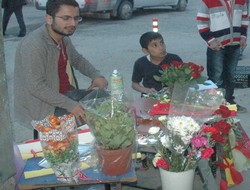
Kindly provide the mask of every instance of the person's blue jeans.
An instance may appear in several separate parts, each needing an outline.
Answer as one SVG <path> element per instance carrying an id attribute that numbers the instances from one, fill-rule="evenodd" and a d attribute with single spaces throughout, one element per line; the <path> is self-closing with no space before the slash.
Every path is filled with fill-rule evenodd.
<path id="1" fill-rule="evenodd" d="M 213 81 L 219 88 L 224 88 L 225 90 L 225 98 L 229 103 L 233 103 L 234 98 L 233 93 L 234 95 L 235 81 L 235 76 L 236 68 L 238 64 L 238 61 L 240 53 L 240 46 L 238 45 L 235 45 L 231 46 L 224 46 L 226 47 L 220 49 L 220 51 L 213 51 L 211 48 L 207 48 L 207 71 L 208 79 Z"/>

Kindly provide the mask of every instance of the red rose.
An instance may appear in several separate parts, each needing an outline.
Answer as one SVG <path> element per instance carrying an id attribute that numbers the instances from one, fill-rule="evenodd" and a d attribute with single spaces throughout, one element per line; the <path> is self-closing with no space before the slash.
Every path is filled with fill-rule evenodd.
<path id="1" fill-rule="evenodd" d="M 224 118 L 227 118 L 231 116 L 231 112 L 227 106 L 223 105 L 221 105 L 219 109 L 215 111 L 215 114 L 221 115 L 223 119 Z"/>
<path id="2" fill-rule="evenodd" d="M 210 158 L 213 153 L 214 153 L 214 149 L 212 148 L 207 148 L 201 151 L 201 158 L 206 159 Z"/>
<path id="3" fill-rule="evenodd" d="M 217 134 L 218 133 L 217 129 L 213 128 L 215 127 L 208 126 L 206 128 L 205 126 L 202 130 L 202 132 L 207 133 Z"/>
<path id="4" fill-rule="evenodd" d="M 171 64 L 175 67 L 173 68 L 178 68 L 184 65 L 182 64 L 184 63 L 177 61 L 172 61 Z"/>
<path id="5" fill-rule="evenodd" d="M 196 72 L 194 73 L 192 73 L 192 78 L 197 78 L 201 76 L 201 74 Z"/>
<path id="6" fill-rule="evenodd" d="M 223 120 L 219 120 L 221 121 L 217 122 L 213 125 L 215 129 L 216 129 L 222 133 L 227 134 L 228 134 L 232 127 L 232 126 L 225 121 Z"/>
<path id="7" fill-rule="evenodd" d="M 161 68 L 164 70 L 168 69 L 170 65 L 168 64 L 163 64 L 162 63 Z"/>
<path id="8" fill-rule="evenodd" d="M 157 167 L 167 170 L 169 168 L 169 164 L 163 159 L 162 158 L 158 160 L 156 164 Z"/>
<path id="9" fill-rule="evenodd" d="M 212 138 L 212 140 L 218 143 L 223 144 L 225 143 L 227 139 L 221 135 L 219 134 L 213 134 L 211 138 Z"/>

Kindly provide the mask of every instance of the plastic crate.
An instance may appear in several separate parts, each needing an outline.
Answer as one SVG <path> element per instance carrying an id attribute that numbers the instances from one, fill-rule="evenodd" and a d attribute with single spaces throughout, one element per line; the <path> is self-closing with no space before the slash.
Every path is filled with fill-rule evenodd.
<path id="1" fill-rule="evenodd" d="M 250 87 L 250 66 L 239 66 L 236 68 L 235 81 L 235 87 L 238 88 L 246 88 Z"/>

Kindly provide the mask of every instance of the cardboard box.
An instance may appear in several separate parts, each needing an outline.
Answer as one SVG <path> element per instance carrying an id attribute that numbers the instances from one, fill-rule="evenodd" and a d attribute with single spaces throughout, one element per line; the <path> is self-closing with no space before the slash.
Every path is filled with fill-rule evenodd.
<path id="1" fill-rule="evenodd" d="M 236 68 L 235 81 L 235 87 L 238 88 L 246 88 L 250 87 L 250 66 L 239 66 Z"/>

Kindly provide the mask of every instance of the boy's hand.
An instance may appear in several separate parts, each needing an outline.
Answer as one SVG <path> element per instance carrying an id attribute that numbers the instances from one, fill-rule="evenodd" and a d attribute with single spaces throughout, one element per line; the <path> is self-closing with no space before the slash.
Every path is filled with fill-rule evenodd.
<path id="1" fill-rule="evenodd" d="M 145 89 L 144 93 L 148 94 L 152 94 L 158 92 L 153 88 L 145 88 Z"/>

